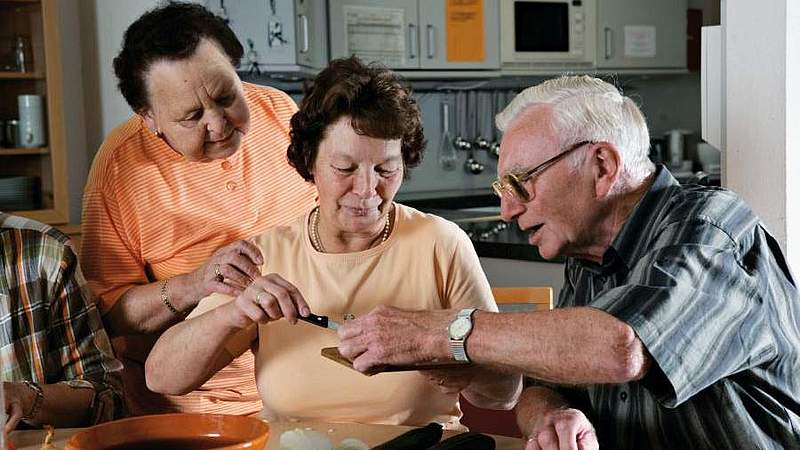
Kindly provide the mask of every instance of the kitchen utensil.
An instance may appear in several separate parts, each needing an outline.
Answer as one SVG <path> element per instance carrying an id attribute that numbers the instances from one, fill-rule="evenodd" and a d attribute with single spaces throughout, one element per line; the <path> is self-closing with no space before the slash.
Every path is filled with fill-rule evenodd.
<path id="1" fill-rule="evenodd" d="M 42 96 L 38 95 L 18 95 L 19 123 L 19 146 L 28 148 L 37 147 L 45 146 L 45 135 L 42 104 Z"/>
<path id="2" fill-rule="evenodd" d="M 14 148 L 18 146 L 19 138 L 19 121 L 15 119 L 7 120 L 6 119 L 3 134 L 3 145 L 10 148 Z"/>
<path id="3" fill-rule="evenodd" d="M 374 367 L 363 374 L 367 376 L 371 376 L 380 373 L 388 372 L 411 371 L 421 370 L 444 369 L 462 367 L 468 366 L 471 363 L 459 361 L 450 360 L 446 361 L 433 361 L 421 362 L 416 364 L 402 365 L 386 365 Z M 354 370 L 352 366 L 352 362 L 340 354 L 337 347 L 327 347 L 321 349 L 320 354 L 324 357 L 350 368 Z"/>
<path id="4" fill-rule="evenodd" d="M 489 151 L 494 135 L 494 127 L 492 123 L 492 119 L 493 99 L 490 92 L 481 91 L 477 93 L 477 137 L 475 143 L 476 148 L 480 150 Z"/>
<path id="5" fill-rule="evenodd" d="M 669 144 L 669 154 L 668 163 L 673 168 L 680 168 L 684 159 L 684 137 L 693 133 L 689 130 L 675 129 L 667 132 L 666 134 Z"/>
<path id="6" fill-rule="evenodd" d="M 21 36 L 17 38 L 14 54 L 15 56 L 16 70 L 20 72 L 26 72 L 27 67 L 25 57 L 25 44 L 24 40 Z"/>
<path id="7" fill-rule="evenodd" d="M 478 126 L 477 119 L 477 91 L 468 91 L 466 97 L 466 103 L 465 107 L 466 111 L 465 130 L 464 134 L 468 141 L 476 142 Z M 484 171 L 485 166 L 476 159 L 474 152 L 476 145 L 471 145 L 468 151 L 468 156 L 464 166 L 466 171 L 471 174 L 477 175 Z"/>
<path id="8" fill-rule="evenodd" d="M 440 139 L 438 159 L 439 165 L 445 170 L 450 171 L 455 169 L 457 160 L 457 156 L 454 145 L 451 143 L 452 139 L 450 131 L 450 102 L 444 99 L 441 104 L 442 133 Z"/>
<path id="9" fill-rule="evenodd" d="M 299 316 L 298 315 L 298 319 L 320 327 L 336 331 L 340 325 L 336 322 L 330 319 L 326 316 L 322 316 L 311 313 L 307 317 Z"/>
<path id="10" fill-rule="evenodd" d="M 100 424 L 75 433 L 67 442 L 65 450 L 150 449 L 180 449 L 195 448 L 232 450 L 249 448 L 262 449 L 266 444 L 270 428 L 268 424 L 257 418 L 245 416 L 213 414 L 191 414 L 179 413 L 142 416 L 129 418 Z"/>
<path id="11" fill-rule="evenodd" d="M 466 133 L 467 129 L 467 115 L 466 111 L 467 103 L 467 96 L 465 91 L 457 91 L 455 95 L 455 119 L 456 127 L 454 132 L 456 136 L 453 142 L 453 144 L 456 150 L 467 151 L 471 150 L 472 145 Z"/>

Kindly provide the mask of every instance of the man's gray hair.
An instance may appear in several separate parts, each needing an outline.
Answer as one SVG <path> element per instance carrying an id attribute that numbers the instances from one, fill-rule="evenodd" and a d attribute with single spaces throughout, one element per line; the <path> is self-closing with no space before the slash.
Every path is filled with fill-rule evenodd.
<path id="1" fill-rule="evenodd" d="M 553 111 L 552 124 L 558 136 L 561 150 L 581 141 L 607 142 L 614 145 L 620 153 L 622 169 L 618 184 L 614 188 L 615 193 L 638 185 L 654 172 L 655 166 L 649 159 L 649 134 L 644 117 L 635 103 L 629 98 L 624 96 L 613 85 L 597 78 L 584 75 L 558 77 L 526 89 L 516 96 L 508 106 L 496 116 L 496 125 L 502 132 L 528 107 L 536 105 L 550 105 Z M 573 168 L 577 168 L 585 158 L 585 152 L 579 152 L 571 158 Z"/>

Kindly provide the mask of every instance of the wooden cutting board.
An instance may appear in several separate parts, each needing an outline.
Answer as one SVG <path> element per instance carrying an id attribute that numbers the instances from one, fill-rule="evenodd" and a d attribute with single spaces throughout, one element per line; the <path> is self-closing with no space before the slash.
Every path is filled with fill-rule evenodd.
<path id="1" fill-rule="evenodd" d="M 367 376 L 371 376 L 379 373 L 390 372 L 411 371 L 440 369 L 448 369 L 468 366 L 470 363 L 466 362 L 452 361 L 429 361 L 410 365 L 386 365 L 374 367 L 363 374 Z M 357 370 L 352 367 L 352 362 L 340 354 L 337 347 L 327 347 L 320 350 L 322 356 L 352 369 Z"/>

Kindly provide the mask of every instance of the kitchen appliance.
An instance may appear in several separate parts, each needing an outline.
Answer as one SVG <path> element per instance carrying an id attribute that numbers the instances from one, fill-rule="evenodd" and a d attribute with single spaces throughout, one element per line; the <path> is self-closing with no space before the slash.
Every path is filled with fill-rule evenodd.
<path id="1" fill-rule="evenodd" d="M 45 129 L 44 125 L 42 96 L 38 95 L 20 95 L 18 98 L 19 122 L 19 139 L 18 146 L 27 148 L 40 147 L 45 145 Z"/>
<path id="2" fill-rule="evenodd" d="M 506 0 L 501 3 L 501 62 L 503 69 L 515 69 L 590 68 L 594 66 L 596 55 L 596 20 L 597 0 Z"/>

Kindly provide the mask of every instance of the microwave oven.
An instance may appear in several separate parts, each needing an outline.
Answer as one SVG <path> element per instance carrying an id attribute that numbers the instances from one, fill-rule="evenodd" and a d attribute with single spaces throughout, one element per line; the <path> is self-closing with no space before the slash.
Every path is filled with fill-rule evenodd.
<path id="1" fill-rule="evenodd" d="M 595 65 L 596 47 L 596 22 L 597 0 L 501 0 L 501 62 L 504 68 L 536 69 L 571 68 L 590 68 Z"/>

